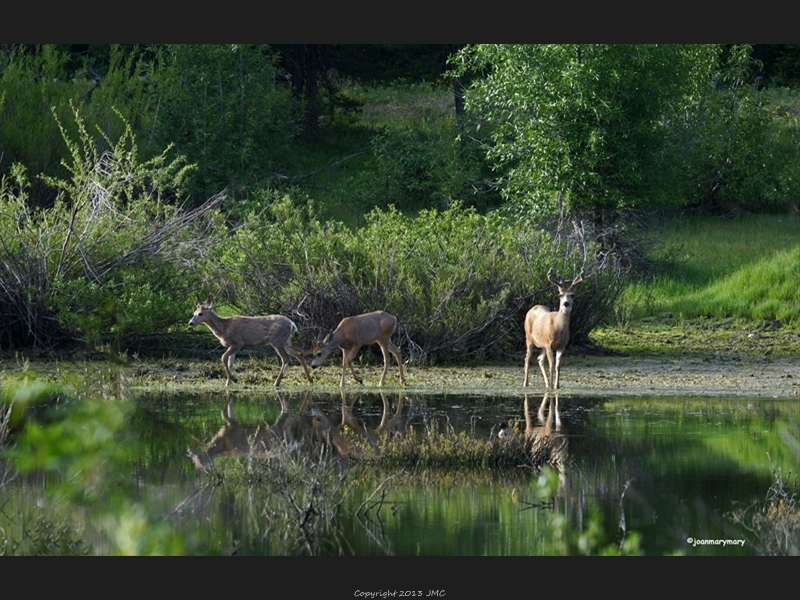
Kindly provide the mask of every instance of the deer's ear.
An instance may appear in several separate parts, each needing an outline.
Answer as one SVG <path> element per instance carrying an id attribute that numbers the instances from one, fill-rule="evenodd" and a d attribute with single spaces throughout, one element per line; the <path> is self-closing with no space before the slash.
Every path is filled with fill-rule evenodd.
<path id="1" fill-rule="evenodd" d="M 207 308 L 211 308 L 213 303 L 213 298 L 211 294 L 208 295 L 208 296 L 205 304 Z"/>

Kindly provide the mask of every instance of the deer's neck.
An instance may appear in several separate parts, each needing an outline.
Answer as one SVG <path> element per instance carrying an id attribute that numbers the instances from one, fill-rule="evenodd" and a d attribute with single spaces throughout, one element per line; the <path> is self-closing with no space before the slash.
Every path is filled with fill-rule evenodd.
<path id="1" fill-rule="evenodd" d="M 559 310 L 554 318 L 555 324 L 560 328 L 568 328 L 569 326 L 570 313 L 566 312 L 563 310 Z"/>
<path id="2" fill-rule="evenodd" d="M 204 323 L 218 338 L 222 339 L 226 333 L 230 322 L 230 318 L 221 317 L 209 309 L 208 314 Z"/>

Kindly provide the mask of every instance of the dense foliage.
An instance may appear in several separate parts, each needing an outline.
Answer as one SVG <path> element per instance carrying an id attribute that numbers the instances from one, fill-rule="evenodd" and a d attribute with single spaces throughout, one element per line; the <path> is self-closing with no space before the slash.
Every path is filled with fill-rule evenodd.
<path id="1" fill-rule="evenodd" d="M 556 296 L 545 275 L 553 267 L 567 280 L 583 267 L 588 274 L 573 319 L 573 340 L 584 343 L 591 329 L 608 318 L 629 272 L 639 267 L 630 209 L 695 206 L 726 211 L 787 210 L 800 198 L 800 122 L 793 92 L 758 88 L 766 72 L 750 46 L 570 45 L 433 47 L 182 45 L 72 47 L 74 46 L 0 46 L 0 316 L 0 347 L 54 348 L 71 340 L 127 346 L 145 336 L 162 336 L 183 322 L 195 295 L 211 292 L 232 312 L 283 312 L 299 320 L 309 337 L 326 331 L 348 314 L 382 308 L 399 316 L 399 336 L 406 356 L 437 361 L 502 357 L 520 351 L 522 316 L 533 303 L 556 304 Z M 780 77 L 769 81 L 790 82 L 791 51 L 782 49 Z M 395 63 L 383 73 L 369 61 L 381 56 Z M 404 81 L 389 93 L 363 85 Z M 447 52 L 455 57 L 446 79 L 441 79 Z M 413 75 L 398 75 L 405 63 Z"/>
<path id="2" fill-rule="evenodd" d="M 505 175 L 504 194 L 509 199 L 530 205 L 535 210 L 555 210 L 561 202 L 577 207 L 598 206 L 604 208 L 651 206 L 673 191 L 661 178 L 674 176 L 676 168 L 663 160 L 669 141 L 665 125 L 693 107 L 701 87 L 711 79 L 716 63 L 717 46 L 657 45 L 478 45 L 465 48 L 457 58 L 462 72 L 482 72 L 467 92 L 467 106 L 489 125 L 491 143 L 486 150 L 489 157 Z"/>
<path id="3" fill-rule="evenodd" d="M 499 358 L 521 349 L 521 328 L 525 312 L 536 302 L 557 306 L 557 294 L 546 278 L 547 269 L 554 266 L 566 279 L 574 276 L 591 253 L 591 243 L 565 235 L 560 237 L 539 229 L 521 229 L 496 214 L 480 215 L 477 211 L 454 205 L 444 211 L 426 210 L 411 218 L 392 208 L 373 211 L 366 216 L 366 224 L 354 231 L 336 222 L 322 222 L 316 215 L 310 202 L 300 202 L 288 194 L 266 199 L 254 208 L 230 239 L 220 247 L 216 260 L 209 268 L 208 289 L 219 289 L 226 301 L 249 314 L 280 312 L 291 316 L 315 336 L 332 330 L 344 316 L 382 308 L 398 316 L 398 339 L 405 355 L 413 359 L 461 360 L 471 358 Z M 593 275 L 581 294 L 581 307 L 573 318 L 572 328 L 574 339 L 585 342 L 590 330 L 608 317 L 621 285 L 611 264 L 586 265 Z"/>
<path id="4" fill-rule="evenodd" d="M 188 267 L 207 241 L 205 215 L 222 200 L 216 196 L 196 210 L 187 211 L 163 200 L 177 191 L 188 168 L 182 158 L 169 158 L 168 151 L 142 164 L 137 159 L 136 144 L 129 124 L 116 142 L 100 134 L 108 149 L 103 152 L 76 110 L 74 120 L 80 134 L 74 140 L 62 129 L 71 157 L 63 166 L 71 174 L 66 179 L 46 177 L 44 181 L 58 191 L 53 206 L 47 209 L 35 208 L 30 201 L 28 176 L 23 166 L 16 164 L 11 177 L 4 177 L 0 189 L 0 313 L 3 323 L 0 345 L 7 347 L 32 346 L 48 350 L 74 337 L 94 345 L 108 336 L 152 335 L 171 326 L 184 313 L 184 298 L 198 281 Z"/>

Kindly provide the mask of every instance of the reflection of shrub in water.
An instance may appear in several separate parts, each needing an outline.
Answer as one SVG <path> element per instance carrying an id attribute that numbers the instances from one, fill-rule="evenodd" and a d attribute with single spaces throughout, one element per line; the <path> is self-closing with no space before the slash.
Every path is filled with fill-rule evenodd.
<path id="1" fill-rule="evenodd" d="M 800 503 L 798 503 L 798 477 L 789 473 L 785 478 L 779 468 L 773 468 L 775 480 L 769 489 L 763 504 L 757 501 L 744 508 L 737 508 L 728 515 L 731 521 L 741 526 L 751 534 L 751 541 L 758 554 L 772 556 L 800 556 Z"/>
<path id="2" fill-rule="evenodd" d="M 23 532 L 19 539 L 11 539 L 0 527 L 0 556 L 72 556 L 89 554 L 90 548 L 82 538 L 80 532 L 68 523 L 57 523 L 44 516 L 40 515 L 20 525 Z"/>
<path id="3" fill-rule="evenodd" d="M 271 555 L 297 555 L 348 554 L 348 545 L 339 520 L 340 508 L 349 491 L 347 470 L 343 470 L 342 457 L 328 446 L 317 444 L 307 451 L 296 451 L 288 439 L 281 439 L 272 444 L 270 453 L 254 449 L 238 456 L 239 460 L 223 460 L 210 462 L 202 469 L 214 489 L 224 488 L 227 494 L 247 496 L 247 505 L 257 503 L 259 512 L 268 518 L 257 521 L 266 528 L 258 534 L 269 546 Z M 230 552 L 239 551 L 235 547 Z"/>

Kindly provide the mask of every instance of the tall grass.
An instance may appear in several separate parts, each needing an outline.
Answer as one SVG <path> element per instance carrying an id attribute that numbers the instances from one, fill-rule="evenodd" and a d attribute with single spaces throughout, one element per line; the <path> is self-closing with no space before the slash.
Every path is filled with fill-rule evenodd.
<path id="1" fill-rule="evenodd" d="M 800 324 L 800 218 L 783 215 L 760 215 L 734 219 L 707 217 L 670 222 L 656 232 L 659 240 L 653 255 L 657 268 L 628 288 L 622 298 L 623 310 L 634 318 L 655 317 L 666 314 L 685 317 L 735 318 L 745 320 L 776 320 L 793 324 Z"/>

